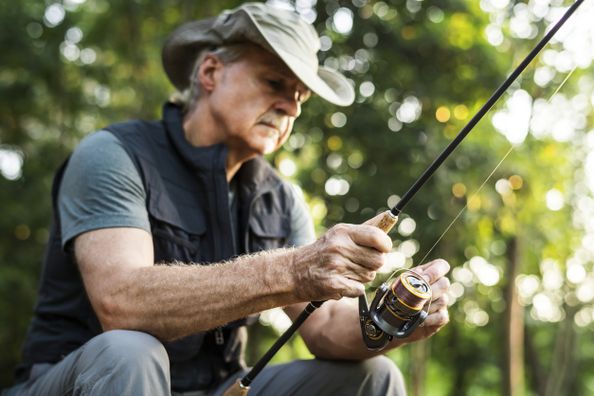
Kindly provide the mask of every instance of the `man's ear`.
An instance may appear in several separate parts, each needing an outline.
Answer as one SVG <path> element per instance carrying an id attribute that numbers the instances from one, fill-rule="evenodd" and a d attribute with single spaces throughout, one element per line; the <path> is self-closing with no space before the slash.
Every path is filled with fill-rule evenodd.
<path id="1" fill-rule="evenodd" d="M 198 70 L 196 78 L 198 79 L 201 90 L 207 92 L 211 92 L 215 87 L 217 83 L 219 73 L 222 69 L 223 65 L 219 59 L 215 56 L 209 54 L 205 57 Z"/>

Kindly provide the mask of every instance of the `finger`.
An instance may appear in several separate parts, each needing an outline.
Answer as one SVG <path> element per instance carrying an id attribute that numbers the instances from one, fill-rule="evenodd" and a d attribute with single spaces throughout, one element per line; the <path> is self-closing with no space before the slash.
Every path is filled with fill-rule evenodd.
<path id="1" fill-rule="evenodd" d="M 340 296 L 338 298 L 332 297 L 334 299 L 338 299 L 342 297 L 357 297 L 365 293 L 365 286 L 361 282 L 349 279 L 350 278 L 342 277 L 339 282 L 339 284 L 335 286 L 339 291 Z"/>
<path id="2" fill-rule="evenodd" d="M 359 272 L 363 270 L 367 271 L 371 270 L 376 271 L 385 265 L 386 261 L 386 255 L 374 249 L 360 246 L 358 246 L 351 251 L 345 253 L 345 257 L 349 260 L 352 265 L 349 267 L 355 272 Z"/>
<path id="3" fill-rule="evenodd" d="M 392 240 L 387 234 L 376 227 L 368 225 L 352 225 L 349 229 L 349 237 L 358 245 L 368 247 L 379 251 L 383 253 L 387 253 L 391 251 L 392 247 Z"/>
<path id="4" fill-rule="evenodd" d="M 437 299 L 432 301 L 429 307 L 429 314 L 430 314 L 434 313 L 443 309 L 447 309 L 449 300 L 449 296 L 447 294 L 442 296 Z"/>
<path id="5" fill-rule="evenodd" d="M 449 321 L 449 313 L 447 309 L 444 308 L 430 314 L 423 323 L 425 328 L 432 328 L 437 327 L 439 328 L 445 326 Z"/>
<path id="6" fill-rule="evenodd" d="M 376 271 L 365 271 L 363 272 L 362 272 L 346 274 L 344 276 L 349 279 L 357 281 L 363 283 L 368 283 L 374 280 L 376 276 Z"/>
<path id="7" fill-rule="evenodd" d="M 349 268 L 355 273 L 362 271 L 358 267 L 364 267 L 365 270 L 377 270 L 384 265 L 386 259 L 384 250 L 390 251 L 392 244 L 391 239 L 386 235 L 374 227 L 366 226 L 359 226 L 347 224 L 342 224 L 333 228 L 333 242 L 332 253 L 337 254 L 345 258 L 355 265 Z M 341 238 L 341 234 L 347 238 Z"/>
<path id="8" fill-rule="evenodd" d="M 442 259 L 437 259 L 430 262 L 417 267 L 415 271 L 421 275 L 431 284 L 435 282 L 440 278 L 444 277 L 450 270 L 450 266 L 448 262 Z"/>
<path id="9" fill-rule="evenodd" d="M 440 298 L 441 296 L 446 295 L 448 291 L 450 286 L 450 282 L 448 278 L 444 277 L 443 277 L 441 278 L 440 278 L 435 282 L 431 285 L 432 295 L 432 300 L 434 301 Z"/>
<path id="10" fill-rule="evenodd" d="M 385 257 L 381 254 L 375 251 L 366 253 L 364 252 L 359 254 L 353 253 L 345 253 L 345 256 L 339 260 L 341 269 L 335 272 L 339 275 L 345 276 L 351 279 L 360 281 L 365 283 L 374 279 L 376 271 L 380 269 L 385 264 Z"/>

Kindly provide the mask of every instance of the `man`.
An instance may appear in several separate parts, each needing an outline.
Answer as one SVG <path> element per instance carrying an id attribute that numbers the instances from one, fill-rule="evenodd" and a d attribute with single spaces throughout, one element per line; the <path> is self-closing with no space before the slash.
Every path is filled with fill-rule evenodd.
<path id="1" fill-rule="evenodd" d="M 190 23 L 179 28 L 164 45 L 163 62 L 170 80 L 182 91 L 177 104 L 166 103 L 162 122 L 134 121 L 113 125 L 84 139 L 66 164 L 58 171 L 54 185 L 54 226 L 46 256 L 37 307 L 25 344 L 23 361 L 17 370 L 18 385 L 6 392 L 10 395 L 56 394 L 111 395 L 220 394 L 245 371 L 241 356 L 250 315 L 275 307 L 282 307 L 293 320 L 310 300 L 329 300 L 299 329 L 303 339 L 317 359 L 267 368 L 252 384 L 252 394 L 405 394 L 401 376 L 391 361 L 365 349 L 360 333 L 356 304 L 341 297 L 356 297 L 364 292 L 364 284 L 372 280 L 392 246 L 389 236 L 374 226 L 338 224 L 316 241 L 302 200 L 287 183 L 281 180 L 261 156 L 279 149 L 287 139 L 304 103 L 312 92 L 337 105 L 349 105 L 355 96 L 349 82 L 335 71 L 317 66 L 319 39 L 313 28 L 293 13 L 252 2 L 214 18 Z M 440 259 L 419 268 L 432 284 L 434 297 L 429 318 L 406 342 L 427 338 L 447 323 L 447 263 Z M 393 341 L 392 349 L 404 341 Z"/>

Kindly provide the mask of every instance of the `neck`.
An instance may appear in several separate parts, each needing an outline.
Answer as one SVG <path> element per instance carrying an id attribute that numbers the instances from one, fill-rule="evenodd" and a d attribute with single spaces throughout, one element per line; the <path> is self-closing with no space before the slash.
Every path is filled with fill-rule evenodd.
<path id="1" fill-rule="evenodd" d="M 194 108 L 189 110 L 186 114 L 183 121 L 183 127 L 186 140 L 192 145 L 196 147 L 203 147 L 221 143 L 225 143 L 224 137 L 220 125 L 212 113 L 203 102 L 199 101 Z M 226 161 L 226 176 L 228 183 L 240 168 L 242 164 L 251 158 L 246 158 L 228 147 L 228 153 Z"/>

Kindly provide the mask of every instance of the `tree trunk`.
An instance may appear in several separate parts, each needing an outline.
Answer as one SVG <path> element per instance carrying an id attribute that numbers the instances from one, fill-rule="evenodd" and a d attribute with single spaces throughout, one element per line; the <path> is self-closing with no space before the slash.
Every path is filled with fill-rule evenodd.
<path id="1" fill-rule="evenodd" d="M 573 319 L 577 308 L 573 307 L 564 306 L 566 317 L 560 324 L 559 329 L 555 341 L 554 352 L 546 386 L 545 396 L 553 396 L 566 394 L 566 385 L 570 376 L 575 374 L 571 372 L 571 367 L 576 367 L 575 356 L 575 344 L 576 334 L 573 323 Z"/>
<path id="2" fill-rule="evenodd" d="M 542 362 L 538 349 L 534 342 L 533 337 L 530 331 L 530 327 L 526 327 L 524 340 L 526 349 L 526 357 L 530 374 L 530 387 L 535 391 L 538 396 L 544 396 L 546 391 L 547 378 L 547 374 Z"/>
<path id="3" fill-rule="evenodd" d="M 410 366 L 411 372 L 411 392 L 412 396 L 425 396 L 425 389 L 426 365 L 429 345 L 427 341 L 422 341 L 410 345 L 411 362 Z"/>
<path id="4" fill-rule="evenodd" d="M 505 290 L 505 294 L 506 308 L 504 316 L 505 339 L 504 384 L 504 395 L 511 396 L 523 396 L 525 387 L 524 380 L 524 350 L 523 346 L 524 334 L 524 324 L 523 309 L 519 303 L 517 290 L 515 286 L 515 280 L 519 272 L 519 256 L 518 241 L 516 237 L 512 237 L 507 244 L 507 271 L 508 283 Z"/>

